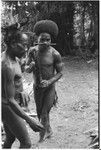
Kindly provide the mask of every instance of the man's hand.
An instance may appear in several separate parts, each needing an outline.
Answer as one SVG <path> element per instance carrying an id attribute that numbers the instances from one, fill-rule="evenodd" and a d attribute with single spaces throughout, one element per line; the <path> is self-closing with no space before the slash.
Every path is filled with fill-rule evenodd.
<path id="1" fill-rule="evenodd" d="M 42 80 L 39 86 L 39 87 L 44 88 L 45 88 L 51 85 L 51 84 L 50 80 Z"/>
<path id="2" fill-rule="evenodd" d="M 29 66 L 25 66 L 25 72 L 28 73 L 30 72 L 30 67 Z"/>
<path id="3" fill-rule="evenodd" d="M 32 72 L 35 66 L 35 62 L 31 62 L 30 65 L 26 65 L 25 68 L 25 72 L 30 73 Z"/>
<path id="4" fill-rule="evenodd" d="M 36 122 L 35 120 L 30 118 L 30 119 L 27 120 L 27 122 L 33 131 L 38 132 L 40 132 L 44 130 L 44 128 L 40 122 Z"/>
<path id="5" fill-rule="evenodd" d="M 29 68 L 35 67 L 35 63 L 36 62 L 32 61 L 29 66 L 31 67 Z"/>

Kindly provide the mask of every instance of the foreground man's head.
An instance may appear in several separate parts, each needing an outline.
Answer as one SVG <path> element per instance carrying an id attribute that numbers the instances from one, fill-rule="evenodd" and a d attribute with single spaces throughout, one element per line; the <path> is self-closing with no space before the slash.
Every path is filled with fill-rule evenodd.
<path id="1" fill-rule="evenodd" d="M 16 57 L 21 58 L 25 53 L 26 47 L 27 49 L 28 40 L 28 36 L 24 33 L 20 32 L 22 31 L 16 30 L 12 30 L 14 31 L 8 31 L 10 32 L 6 33 L 6 35 L 4 39 L 5 44 L 6 42 L 7 48 L 7 52 L 14 57 Z"/>

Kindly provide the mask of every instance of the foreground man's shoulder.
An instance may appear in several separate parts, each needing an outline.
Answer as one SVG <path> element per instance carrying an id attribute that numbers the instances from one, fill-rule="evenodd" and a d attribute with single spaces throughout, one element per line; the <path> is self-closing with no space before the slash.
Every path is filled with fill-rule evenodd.
<path id="1" fill-rule="evenodd" d="M 10 66 L 9 65 L 8 60 L 4 51 L 2 54 L 1 52 L 1 62 L 2 68 Z"/>
<path id="2" fill-rule="evenodd" d="M 2 67 L 2 71 L 5 70 L 9 70 L 7 69 L 11 70 L 11 68 L 8 62 L 9 61 L 4 61 L 3 59 L 1 63 Z"/>
<path id="3" fill-rule="evenodd" d="M 2 75 L 2 79 L 7 81 L 11 81 L 14 77 L 14 73 L 13 70 L 8 61 L 2 61 L 2 69 L 1 67 L 2 71 L 1 69 Z"/>
<path id="4" fill-rule="evenodd" d="M 5 51 L 1 53 L 1 62 L 5 62 L 7 60 L 6 56 L 6 52 Z"/>
<path id="5" fill-rule="evenodd" d="M 5 53 L 2 53 L 1 60 L 2 70 L 5 70 L 8 69 L 6 70 L 10 69 L 11 70 L 10 62 L 9 61 Z"/>

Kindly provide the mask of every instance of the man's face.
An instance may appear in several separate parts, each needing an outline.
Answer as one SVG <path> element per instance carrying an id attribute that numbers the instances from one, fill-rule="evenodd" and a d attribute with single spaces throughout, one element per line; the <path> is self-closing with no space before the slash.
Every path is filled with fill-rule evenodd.
<path id="1" fill-rule="evenodd" d="M 27 49 L 28 42 L 28 38 L 26 34 L 22 33 L 18 41 L 16 42 L 15 40 L 14 44 L 13 42 L 11 46 L 13 55 L 16 57 L 21 58 L 25 53 Z"/>
<path id="2" fill-rule="evenodd" d="M 51 37 L 50 34 L 46 33 L 41 33 L 38 38 L 38 43 L 43 43 L 43 45 L 40 45 L 40 48 L 46 48 L 50 45 L 51 41 Z"/>

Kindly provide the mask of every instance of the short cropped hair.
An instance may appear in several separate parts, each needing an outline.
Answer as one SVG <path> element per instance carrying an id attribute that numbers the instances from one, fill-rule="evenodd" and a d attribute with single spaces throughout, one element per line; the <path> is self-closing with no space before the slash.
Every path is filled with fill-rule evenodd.
<path id="1" fill-rule="evenodd" d="M 23 33 L 19 30 L 14 30 L 6 32 L 5 36 L 4 37 L 4 41 L 7 46 L 8 46 L 13 42 L 19 42 L 21 38 L 22 34 Z"/>

